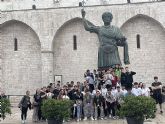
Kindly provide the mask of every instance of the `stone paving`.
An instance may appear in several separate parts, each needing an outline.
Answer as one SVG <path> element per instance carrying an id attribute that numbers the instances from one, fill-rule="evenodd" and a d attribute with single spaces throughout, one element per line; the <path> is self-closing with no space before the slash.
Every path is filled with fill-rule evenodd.
<path id="1" fill-rule="evenodd" d="M 19 108 L 15 107 L 13 107 L 12 110 L 12 114 L 11 116 L 7 116 L 5 120 L 1 120 L 0 123 L 1 124 L 21 124 L 20 117 L 20 112 Z M 75 121 L 64 123 L 67 124 L 127 124 L 125 120 L 117 120 L 107 119 L 109 120 L 105 120 L 89 121 L 91 120 L 87 121 L 75 122 Z M 163 104 L 163 109 L 164 113 L 162 114 L 161 115 L 158 111 L 157 114 L 157 115 L 155 119 L 153 119 L 145 121 L 145 123 L 143 124 L 165 124 L 165 104 Z M 47 124 L 46 122 L 34 123 L 32 121 L 32 116 L 33 110 L 29 111 L 28 112 L 27 123 L 25 124 Z"/>

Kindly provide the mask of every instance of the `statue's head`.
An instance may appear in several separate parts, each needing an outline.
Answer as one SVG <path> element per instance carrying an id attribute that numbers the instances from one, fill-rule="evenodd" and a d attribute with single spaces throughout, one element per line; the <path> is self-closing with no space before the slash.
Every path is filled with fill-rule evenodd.
<path id="1" fill-rule="evenodd" d="M 102 18 L 104 23 L 108 23 L 112 22 L 113 17 L 112 13 L 108 12 L 104 12 L 102 15 Z"/>

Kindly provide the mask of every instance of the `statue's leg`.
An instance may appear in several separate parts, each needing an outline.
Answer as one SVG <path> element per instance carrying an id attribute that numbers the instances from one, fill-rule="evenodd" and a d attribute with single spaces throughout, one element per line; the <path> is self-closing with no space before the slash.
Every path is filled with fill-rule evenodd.
<path id="1" fill-rule="evenodd" d="M 128 44 L 126 40 L 123 45 L 124 49 L 124 63 L 126 64 L 130 64 L 128 52 Z"/>

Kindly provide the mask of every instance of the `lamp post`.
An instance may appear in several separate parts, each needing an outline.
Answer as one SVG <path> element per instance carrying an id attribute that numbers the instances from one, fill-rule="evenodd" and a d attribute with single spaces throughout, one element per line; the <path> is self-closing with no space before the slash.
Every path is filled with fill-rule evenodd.
<path id="1" fill-rule="evenodd" d="M 81 1 L 83 2 L 79 2 L 79 6 L 83 8 L 82 9 L 83 11 L 86 3 L 85 0 Z"/>

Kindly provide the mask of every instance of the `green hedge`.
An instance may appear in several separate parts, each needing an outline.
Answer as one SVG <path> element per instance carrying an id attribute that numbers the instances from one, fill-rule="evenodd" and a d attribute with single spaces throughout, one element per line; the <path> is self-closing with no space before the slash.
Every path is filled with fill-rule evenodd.
<path id="1" fill-rule="evenodd" d="M 68 100 L 61 100 L 49 99 L 44 101 L 43 102 L 43 103 L 41 107 L 42 112 L 44 117 L 48 119 L 58 119 L 56 120 L 61 119 L 66 119 L 70 117 L 70 108 L 71 110 L 72 101 Z"/>
<path id="2" fill-rule="evenodd" d="M 121 108 L 120 109 L 117 113 L 120 117 L 132 117 L 138 120 L 140 119 L 144 119 L 143 120 L 147 118 L 153 118 L 155 117 L 156 107 L 156 103 L 154 99 L 149 97 L 141 96 L 129 96 L 124 98 L 124 102 L 121 104 Z"/>
<path id="3" fill-rule="evenodd" d="M 1 118 L 5 119 L 6 115 L 7 114 L 11 114 L 11 105 L 9 99 L 3 98 L 1 98 L 0 101 L 0 112 Z"/>

